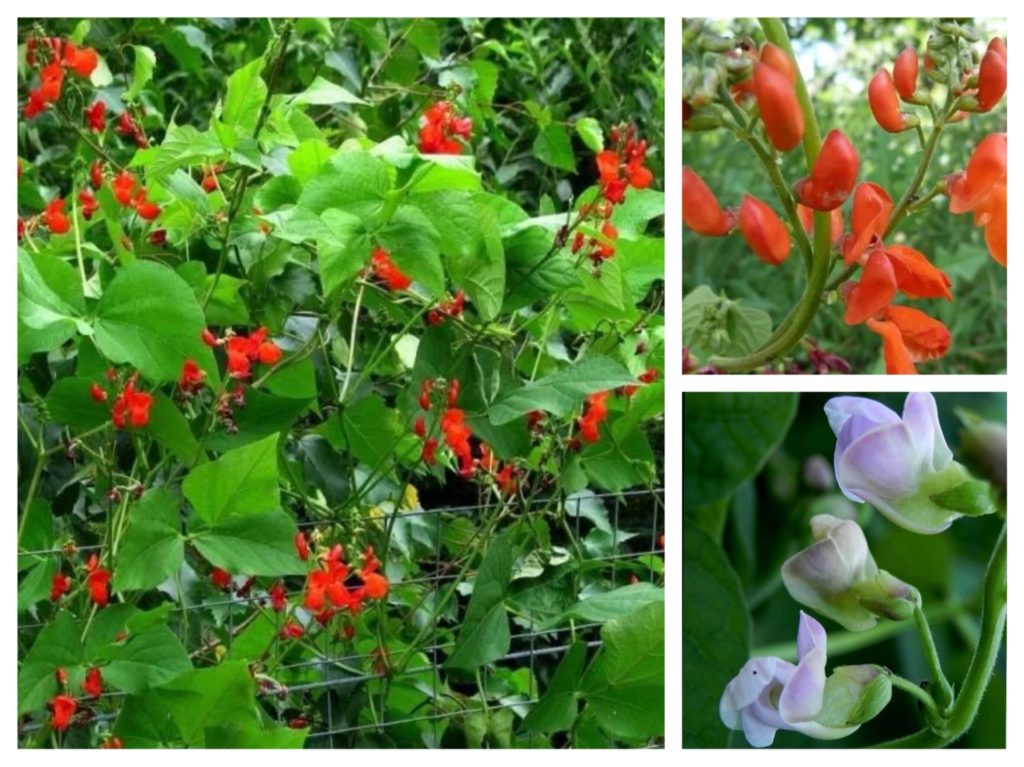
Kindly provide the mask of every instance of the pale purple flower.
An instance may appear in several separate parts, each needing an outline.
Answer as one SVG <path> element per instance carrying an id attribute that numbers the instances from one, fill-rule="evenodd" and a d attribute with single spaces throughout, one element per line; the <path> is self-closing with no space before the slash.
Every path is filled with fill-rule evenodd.
<path id="1" fill-rule="evenodd" d="M 945 530 L 960 514 L 931 502 L 932 495 L 947 490 L 965 480 L 966 472 L 954 462 L 941 430 L 934 398 L 930 393 L 914 392 L 906 397 L 902 418 L 887 407 L 871 399 L 844 396 L 830 399 L 824 407 L 831 427 L 837 438 L 834 460 L 836 479 L 844 495 L 853 501 L 869 503 L 897 525 L 919 533 L 936 533 Z"/>
<path id="2" fill-rule="evenodd" d="M 778 730 L 793 730 L 818 739 L 836 739 L 851 734 L 858 727 L 828 727 L 814 720 L 823 708 L 826 683 L 826 634 L 822 624 L 801 611 L 797 642 L 797 665 L 775 657 L 753 658 L 746 663 L 735 678 L 728 684 L 721 698 L 719 713 L 724 724 L 732 730 L 742 730 L 751 746 L 764 747 L 771 745 Z"/>

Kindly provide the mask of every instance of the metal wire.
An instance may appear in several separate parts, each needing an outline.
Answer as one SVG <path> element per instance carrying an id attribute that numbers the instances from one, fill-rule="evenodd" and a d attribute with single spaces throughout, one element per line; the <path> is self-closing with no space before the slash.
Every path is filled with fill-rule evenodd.
<path id="1" fill-rule="evenodd" d="M 326 741 L 328 749 L 351 744 L 346 739 L 336 744 L 334 739 L 430 721 L 431 725 L 422 738 L 439 747 L 446 723 L 461 716 L 532 706 L 542 697 L 538 669 L 538 659 L 559 657 L 580 641 L 592 650 L 601 646 L 600 629 L 604 623 L 591 621 L 545 627 L 530 613 L 520 631 L 510 636 L 510 651 L 480 670 L 481 708 L 444 710 L 441 700 L 452 706 L 462 698 L 442 690 L 440 673 L 444 658 L 456 644 L 454 639 L 441 640 L 438 595 L 442 586 L 453 583 L 461 576 L 447 571 L 442 538 L 442 524 L 453 517 L 479 513 L 488 507 L 476 505 L 391 512 L 400 520 L 419 517 L 432 520 L 434 545 L 431 558 L 418 558 L 434 568 L 432 574 L 391 583 L 392 593 L 408 587 L 424 587 L 429 597 L 419 606 L 433 615 L 429 644 L 416 650 L 426 661 L 400 669 L 373 666 L 381 660 L 378 652 L 331 653 L 328 632 L 324 632 L 324 649 L 317 648 L 317 657 L 273 667 L 273 679 L 260 675 L 259 697 L 270 715 L 283 723 L 309 693 L 320 693 L 319 714 L 308 718 L 320 726 L 308 735 L 308 741 Z M 658 540 L 664 489 L 660 488 L 611 494 L 580 495 L 562 500 L 559 510 L 574 517 L 571 527 L 577 541 L 581 541 L 582 520 L 588 517 L 584 504 L 602 504 L 606 514 L 611 534 L 601 542 L 600 553 L 577 551 L 575 557 L 607 564 L 611 587 L 623 585 L 624 571 L 634 580 L 637 572 L 633 563 L 665 554 Z M 363 717 L 367 709 L 376 721 L 347 723 L 347 706 L 360 685 L 377 682 L 392 683 L 407 679 L 423 683 L 422 675 L 430 673 L 429 697 L 423 704 L 430 712 L 417 717 L 404 712 L 397 718 L 388 718 L 389 712 L 372 706 L 359 708 Z M 234 606 L 266 604 L 266 595 L 259 592 L 201 603 L 173 606 L 171 615 L 213 608 L 226 608 L 223 625 L 228 633 L 222 643 L 231 654 L 236 631 L 236 614 L 248 615 Z M 510 663 L 513 670 L 525 667 L 529 674 L 525 698 L 513 701 L 485 699 L 495 671 Z M 630 531 L 650 531 L 646 546 L 637 546 L 640 536 L 624 537 L 620 525 L 630 499 L 649 498 L 649 504 L 630 504 Z M 41 558 L 63 554 L 63 548 L 19 552 L 19 557 Z M 333 524 L 324 519 L 299 523 L 302 529 Z M 31 721 L 20 726 L 19 733 L 30 733 L 43 725 Z M 19 632 L 42 628 L 44 621 L 18 625 Z M 125 697 L 123 691 L 104 691 L 101 700 Z M 77 552 L 98 552 L 103 545 L 77 546 Z M 114 715 L 98 711 L 91 721 L 109 721 Z M 365 515 L 363 521 L 387 519 L 387 515 Z M 279 634 L 274 639 L 280 657 L 284 646 Z M 549 503 L 549 499 L 537 499 L 526 509 Z M 660 577 L 653 568 L 648 568 L 651 582 Z M 528 746 L 533 746 L 535 734 L 527 731 Z M 308 681 L 308 674 L 320 672 L 322 678 Z M 301 588 L 287 592 L 291 598 L 302 594 Z M 649 516 L 649 524 L 636 518 Z"/>

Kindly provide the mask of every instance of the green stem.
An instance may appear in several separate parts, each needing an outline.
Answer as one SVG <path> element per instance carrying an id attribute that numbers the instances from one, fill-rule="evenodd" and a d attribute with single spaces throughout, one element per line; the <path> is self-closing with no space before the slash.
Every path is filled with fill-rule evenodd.
<path id="1" fill-rule="evenodd" d="M 792 314 L 792 320 L 782 333 L 751 354 L 740 357 L 712 356 L 707 363 L 724 372 L 742 372 L 755 369 L 783 355 L 796 345 L 805 334 L 816 313 L 824 290 L 830 264 L 831 234 L 830 213 L 815 211 L 813 233 L 813 256 L 804 291 Z M 807 167 L 812 169 L 821 147 L 821 136 L 806 84 L 798 68 L 795 91 L 805 122 L 803 145 Z M 760 22 L 767 39 L 795 59 L 785 27 L 779 19 L 761 18 Z"/>
<path id="2" fill-rule="evenodd" d="M 937 688 L 936 700 L 944 711 L 949 707 L 953 700 L 953 690 L 944 674 L 927 618 L 921 608 L 917 607 L 914 612 L 914 620 L 924 646 L 925 654 Z"/>
<path id="3" fill-rule="evenodd" d="M 932 716 L 938 718 L 940 715 L 936 702 L 931 695 L 919 686 L 908 680 L 898 675 L 890 673 L 888 676 L 894 687 L 898 688 L 918 699 Z"/>

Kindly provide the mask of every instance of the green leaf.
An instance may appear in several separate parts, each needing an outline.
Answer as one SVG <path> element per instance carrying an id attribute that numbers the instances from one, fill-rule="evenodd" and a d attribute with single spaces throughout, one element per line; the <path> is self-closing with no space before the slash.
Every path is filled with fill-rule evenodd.
<path id="1" fill-rule="evenodd" d="M 595 594 L 582 599 L 568 611 L 561 621 L 570 617 L 589 622 L 603 622 L 621 617 L 649 604 L 660 602 L 664 602 L 664 590 L 650 583 L 641 582 L 617 588 L 607 592 Z"/>
<path id="2" fill-rule="evenodd" d="M 227 80 L 227 89 L 221 118 L 225 125 L 250 135 L 254 132 L 261 108 L 267 95 L 267 86 L 260 75 L 265 61 L 260 57 L 234 72 Z"/>
<path id="3" fill-rule="evenodd" d="M 274 434 L 257 442 L 229 451 L 216 460 L 194 468 L 186 477 L 182 485 L 183 493 L 192 505 L 197 517 L 210 525 L 234 516 L 249 517 L 275 510 L 280 506 L 278 480 L 277 457 L 278 434 Z"/>
<path id="4" fill-rule="evenodd" d="M 182 564 L 184 557 L 184 547 L 181 531 L 180 511 L 174 496 L 167 489 L 155 488 L 146 492 L 139 501 L 132 505 L 129 515 L 129 524 L 116 555 L 113 571 L 113 588 L 115 592 L 153 589 L 172 576 Z"/>
<path id="5" fill-rule="evenodd" d="M 225 151 L 216 134 L 211 130 L 202 132 L 190 125 L 181 126 L 171 125 L 168 129 L 160 146 L 136 152 L 130 164 L 131 167 L 145 167 L 148 179 L 159 179 L 176 169 L 192 164 L 225 156 Z M 99 199 L 102 206 L 104 191 L 112 202 L 113 198 L 105 186 L 100 191 Z M 104 207 L 105 216 L 109 217 Z"/>
<path id="6" fill-rule="evenodd" d="M 565 128 L 558 124 L 549 124 L 540 131 L 533 142 L 533 156 L 547 165 L 562 170 L 575 172 L 575 158 L 570 137 Z"/>
<path id="7" fill-rule="evenodd" d="M 211 749 L 302 749 L 310 728 L 295 729 L 288 726 L 261 728 L 257 721 L 240 723 L 228 723 L 215 727 L 207 728 L 205 735 L 205 747 Z"/>
<path id="8" fill-rule="evenodd" d="M 587 703 L 587 711 L 596 717 L 602 728 L 614 736 L 624 738 L 646 738 L 662 736 L 664 732 L 664 603 L 658 602 L 607 622 L 601 630 L 603 645 L 599 655 L 583 679 L 582 687 Z"/>
<path id="9" fill-rule="evenodd" d="M 796 414 L 798 395 L 794 393 L 687 393 L 684 397 L 684 512 L 727 498 L 741 484 L 755 476 L 783 441 Z"/>
<path id="10" fill-rule="evenodd" d="M 28 252 L 18 247 L 18 300 L 19 354 L 27 354 L 55 349 L 79 332 L 88 332 L 88 327 L 81 318 L 86 310 L 79 276 L 71 266 L 51 255 Z"/>
<path id="11" fill-rule="evenodd" d="M 150 419 L 147 429 L 150 436 L 177 458 L 187 465 L 191 465 L 196 462 L 202 449 L 198 441 L 193 435 L 188 421 L 172 400 L 160 391 L 154 391 L 153 396 L 153 404 L 150 410 Z"/>
<path id="12" fill-rule="evenodd" d="M 54 673 L 58 667 L 69 669 L 82 663 L 83 650 L 80 627 L 68 611 L 60 610 L 51 622 L 44 626 L 20 666 L 18 674 L 18 714 L 45 708 L 46 702 L 58 691 Z"/>
<path id="13" fill-rule="evenodd" d="M 575 125 L 575 129 L 577 134 L 587 148 L 596 153 L 602 151 L 604 147 L 604 139 L 602 129 L 600 123 L 595 118 L 589 117 L 585 117 L 578 120 Z"/>
<path id="14" fill-rule="evenodd" d="M 547 734 L 569 730 L 578 716 L 579 706 L 577 691 L 584 672 L 587 654 L 587 642 L 577 641 L 572 644 L 556 670 L 543 696 L 524 719 L 523 726 L 529 730 Z"/>
<path id="15" fill-rule="evenodd" d="M 435 297 L 444 292 L 445 286 L 444 270 L 440 259 L 439 236 L 432 223 L 422 211 L 409 205 L 400 206 L 386 227 L 377 234 L 379 240 L 397 266 Z"/>
<path id="16" fill-rule="evenodd" d="M 538 226 L 528 226 L 503 239 L 507 271 L 506 282 L 509 292 L 503 308 L 506 312 L 527 306 L 544 297 L 580 285 L 574 263 L 564 249 L 553 249 L 554 234 Z"/>
<path id="17" fill-rule="evenodd" d="M 178 380 L 185 359 L 193 358 L 212 380 L 218 380 L 218 372 L 210 349 L 202 343 L 201 334 L 205 326 L 203 313 L 190 286 L 170 268 L 158 263 L 140 261 L 121 268 L 104 292 L 98 304 L 95 326 L 95 342 L 100 351 L 113 362 L 130 364 L 147 378 L 156 382 Z"/>
<path id="18" fill-rule="evenodd" d="M 584 398 L 589 394 L 635 383 L 635 377 L 622 365 L 607 357 L 592 355 L 562 369 L 557 372 L 516 389 L 501 397 L 492 406 L 490 412 L 490 422 L 497 426 L 523 416 L 534 410 L 542 410 L 557 416 L 564 416 L 573 411 L 582 409 Z"/>
<path id="19" fill-rule="evenodd" d="M 131 45 L 134 56 L 134 65 L 132 81 L 130 87 L 122 96 L 124 101 L 131 102 L 137 98 L 152 78 L 156 62 L 156 55 L 151 48 L 139 45 Z"/>
<path id="20" fill-rule="evenodd" d="M 299 198 L 297 205 L 318 214 L 330 208 L 344 208 L 357 215 L 368 215 L 381 207 L 391 184 L 387 168 L 383 161 L 362 150 L 341 151 L 334 155 L 329 164 L 307 182 Z"/>
<path id="21" fill-rule="evenodd" d="M 508 534 L 501 534 L 492 542 L 482 562 L 473 586 L 473 592 L 452 654 L 445 665 L 450 668 L 472 670 L 494 661 L 508 653 L 511 640 L 505 604 L 510 583 L 515 556 Z"/>
<path id="22" fill-rule="evenodd" d="M 397 411 L 387 407 L 382 398 L 372 394 L 344 408 L 328 422 L 322 432 L 336 450 L 350 453 L 367 466 L 375 469 L 387 466 L 394 453 L 395 446 L 405 432 L 399 421 Z"/>
<path id="23" fill-rule="evenodd" d="M 87 378 L 74 376 L 57 380 L 46 395 L 46 405 L 53 422 L 64 424 L 74 431 L 84 431 L 101 425 L 110 418 L 109 404 L 95 402 L 91 397 L 91 388 L 94 382 Z"/>
<path id="24" fill-rule="evenodd" d="M 111 731 L 121 739 L 125 748 L 167 748 L 181 745 L 181 736 L 168 708 L 160 696 L 159 692 L 153 691 L 141 696 L 130 696 L 126 697 Z"/>
<path id="25" fill-rule="evenodd" d="M 718 713 L 719 701 L 726 686 L 750 657 L 750 620 L 739 580 L 721 548 L 711 537 L 692 525 L 684 524 L 683 633 L 683 748 L 697 748 L 726 747 L 730 732 L 722 723 Z"/>
<path id="26" fill-rule="evenodd" d="M 331 82 L 318 75 L 310 85 L 303 92 L 292 97 L 292 103 L 312 105 L 360 104 L 368 103 L 341 86 Z"/>
<path id="27" fill-rule="evenodd" d="M 238 726 L 244 722 L 255 719 L 255 683 L 246 662 L 226 662 L 217 666 L 186 672 L 160 689 L 159 696 L 170 712 L 182 736 L 191 747 L 202 747 L 205 741 L 204 729 L 222 726 Z"/>
<path id="28" fill-rule="evenodd" d="M 319 272 L 322 289 L 326 297 L 353 278 L 369 261 L 372 250 L 372 245 L 363 220 L 359 217 L 338 209 L 329 209 L 323 212 L 321 219 L 325 227 L 325 234 L 318 239 Z"/>
<path id="29" fill-rule="evenodd" d="M 166 625 L 156 625 L 136 633 L 130 632 L 126 640 L 108 645 L 97 652 L 97 660 L 107 661 L 102 670 L 105 683 L 131 694 L 137 694 L 171 681 L 192 668 L 187 654 L 175 634 Z"/>
<path id="30" fill-rule="evenodd" d="M 230 572 L 267 577 L 304 574 L 308 568 L 299 558 L 294 548 L 294 537 L 297 531 L 295 523 L 287 513 L 280 510 L 258 515 L 235 516 L 223 519 L 210 527 L 196 530 L 190 540 L 203 556 L 214 565 Z"/>

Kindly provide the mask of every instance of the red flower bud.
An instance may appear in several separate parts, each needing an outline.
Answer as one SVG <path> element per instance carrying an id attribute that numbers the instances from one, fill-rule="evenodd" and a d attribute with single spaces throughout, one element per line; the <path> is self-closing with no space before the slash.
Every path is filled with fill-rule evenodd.
<path id="1" fill-rule="evenodd" d="M 801 203 L 820 211 L 829 211 L 838 208 L 844 203 L 856 184 L 859 167 L 859 157 L 855 148 L 842 131 L 833 129 L 826 138 L 809 177 L 797 182 L 794 189 L 797 196 Z"/>
<path id="2" fill-rule="evenodd" d="M 868 88 L 868 97 L 871 110 L 878 124 L 885 130 L 889 132 L 899 132 L 913 127 L 919 123 L 915 115 L 910 117 L 901 112 L 895 84 L 889 72 L 882 67 L 873 77 Z"/>
<path id="3" fill-rule="evenodd" d="M 754 68 L 754 91 L 768 138 L 779 151 L 789 151 L 796 147 L 802 139 L 804 130 L 804 117 L 797 99 L 793 84 L 780 72 L 768 64 L 758 62 Z"/>
<path id="4" fill-rule="evenodd" d="M 795 85 L 798 73 L 795 63 L 791 57 L 780 47 L 767 41 L 762 47 L 760 51 L 760 61 L 783 75 L 789 83 Z"/>
<path id="5" fill-rule="evenodd" d="M 294 544 L 298 557 L 303 561 L 307 561 L 309 557 L 310 552 L 307 538 L 303 532 L 299 531 L 294 535 Z"/>
<path id="6" fill-rule="evenodd" d="M 997 105 L 1005 92 L 1007 84 L 1007 55 L 1005 45 L 999 37 L 992 39 L 982 60 L 979 68 L 977 98 L 979 110 L 983 112 L 987 112 Z"/>
<path id="7" fill-rule="evenodd" d="M 688 167 L 683 166 L 682 212 L 684 223 L 696 233 L 707 236 L 725 236 L 736 226 L 736 212 L 722 210 L 716 197 L 697 173 Z"/>
<path id="8" fill-rule="evenodd" d="M 896 58 L 893 71 L 893 76 L 895 87 L 900 96 L 903 100 L 908 101 L 912 99 L 916 90 L 919 64 L 917 53 L 913 47 L 906 47 Z"/>
<path id="9" fill-rule="evenodd" d="M 90 395 L 93 400 L 98 403 L 106 402 L 108 396 L 106 391 L 95 382 L 90 386 Z"/>
<path id="10" fill-rule="evenodd" d="M 759 258 L 766 263 L 777 266 L 785 261 L 791 250 L 791 243 L 788 231 L 778 216 L 770 206 L 750 194 L 744 196 L 739 216 L 739 227 L 747 243 Z"/>

